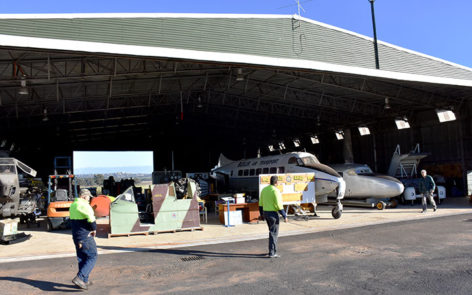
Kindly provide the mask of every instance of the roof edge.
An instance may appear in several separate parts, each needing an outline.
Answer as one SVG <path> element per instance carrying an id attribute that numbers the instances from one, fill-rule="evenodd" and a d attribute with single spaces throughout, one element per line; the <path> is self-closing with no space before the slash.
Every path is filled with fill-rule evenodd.
<path id="1" fill-rule="evenodd" d="M 306 60 L 291 59 L 242 54 L 214 52 L 158 47 L 126 45 L 122 45 L 116 44 L 80 41 L 27 37 L 23 37 L 0 34 L 0 46 L 57 50 L 80 52 L 115 54 L 137 56 L 143 56 L 173 58 L 180 58 L 188 60 L 220 62 L 261 65 L 303 69 L 317 70 L 330 72 L 334 72 L 398 80 L 440 84 L 472 87 L 472 80 L 455 79 L 396 72 L 356 67 Z"/>

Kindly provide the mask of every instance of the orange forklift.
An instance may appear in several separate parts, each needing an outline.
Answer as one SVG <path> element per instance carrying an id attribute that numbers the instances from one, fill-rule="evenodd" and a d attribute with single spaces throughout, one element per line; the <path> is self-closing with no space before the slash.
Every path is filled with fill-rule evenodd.
<path id="1" fill-rule="evenodd" d="M 48 180 L 48 198 L 47 221 L 47 230 L 50 231 L 57 229 L 66 229 L 70 227 L 69 222 L 70 218 L 69 209 L 74 200 L 77 196 L 77 185 L 75 181 L 75 177 L 71 172 L 71 157 L 54 157 L 54 175 L 49 175 Z M 65 170 L 65 174 L 58 174 L 59 169 Z"/>

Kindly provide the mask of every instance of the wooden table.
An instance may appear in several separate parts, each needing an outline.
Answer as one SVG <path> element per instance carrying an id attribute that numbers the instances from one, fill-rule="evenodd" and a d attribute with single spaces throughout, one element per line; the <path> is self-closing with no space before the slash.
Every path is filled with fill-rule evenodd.
<path id="1" fill-rule="evenodd" d="M 245 222 L 257 222 L 260 215 L 259 212 L 259 207 L 258 203 L 242 203 L 240 204 L 229 204 L 230 208 L 229 207 L 230 211 L 243 210 L 242 215 L 244 223 Z M 224 224 L 224 215 L 222 214 L 227 214 L 228 206 L 227 204 L 219 204 L 219 219 L 221 224 Z"/>

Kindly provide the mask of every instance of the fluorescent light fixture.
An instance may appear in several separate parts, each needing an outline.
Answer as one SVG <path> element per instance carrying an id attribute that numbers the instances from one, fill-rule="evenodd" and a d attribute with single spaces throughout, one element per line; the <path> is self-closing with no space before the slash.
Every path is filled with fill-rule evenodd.
<path id="1" fill-rule="evenodd" d="M 199 108 L 199 109 L 203 107 L 201 100 L 201 98 L 202 97 L 198 96 L 198 103 L 196 107 Z"/>
<path id="2" fill-rule="evenodd" d="M 395 119 L 395 124 L 396 122 L 397 129 L 401 130 L 402 129 L 406 129 L 410 128 L 410 125 L 406 118 L 402 119 Z"/>
<path id="3" fill-rule="evenodd" d="M 359 132 L 361 136 L 370 135 L 370 131 L 369 128 L 364 126 L 359 126 L 361 127 L 358 127 Z"/>
<path id="4" fill-rule="evenodd" d="M 268 145 L 269 152 L 270 150 L 271 152 L 275 150 L 273 145 Z"/>
<path id="5" fill-rule="evenodd" d="M 242 68 L 238 68 L 237 70 L 237 74 L 236 81 L 244 81 L 243 69 Z"/>
<path id="6" fill-rule="evenodd" d="M 335 133 L 337 140 L 342 140 L 344 139 L 343 132 L 344 131 L 336 131 Z"/>
<path id="7" fill-rule="evenodd" d="M 7 141 L 6 140 L 2 140 L 1 144 L 0 142 L 0 147 L 2 148 L 6 146 Z"/>
<path id="8" fill-rule="evenodd" d="M 391 108 L 389 101 L 389 99 L 387 96 L 384 101 L 385 102 L 384 107 L 385 110 L 387 110 Z"/>
<path id="9" fill-rule="evenodd" d="M 300 140 L 296 138 L 296 139 L 293 140 L 293 143 L 295 147 L 300 147 Z"/>
<path id="10" fill-rule="evenodd" d="M 449 110 L 436 110 L 436 112 L 440 122 L 442 123 L 443 122 L 453 121 L 456 120 L 456 117 L 453 111 Z"/>
<path id="11" fill-rule="evenodd" d="M 319 144 L 319 140 L 318 136 L 312 136 L 310 137 L 312 144 Z"/>
<path id="12" fill-rule="evenodd" d="M 286 148 L 284 142 L 279 142 L 278 146 L 279 144 L 279 148 L 280 150 L 284 150 Z"/>
<path id="13" fill-rule="evenodd" d="M 27 87 L 27 82 L 25 77 L 23 76 L 22 75 L 20 82 L 21 87 L 20 88 L 18 91 L 18 94 L 23 95 L 28 95 L 29 93 L 29 91 Z"/>

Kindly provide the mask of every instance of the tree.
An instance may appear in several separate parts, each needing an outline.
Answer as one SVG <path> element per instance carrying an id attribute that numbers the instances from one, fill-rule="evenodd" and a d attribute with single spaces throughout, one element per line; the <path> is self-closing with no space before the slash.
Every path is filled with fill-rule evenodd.
<path id="1" fill-rule="evenodd" d="M 102 174 L 94 174 L 94 181 L 97 186 L 102 186 L 103 184 L 104 179 L 104 175 Z"/>

